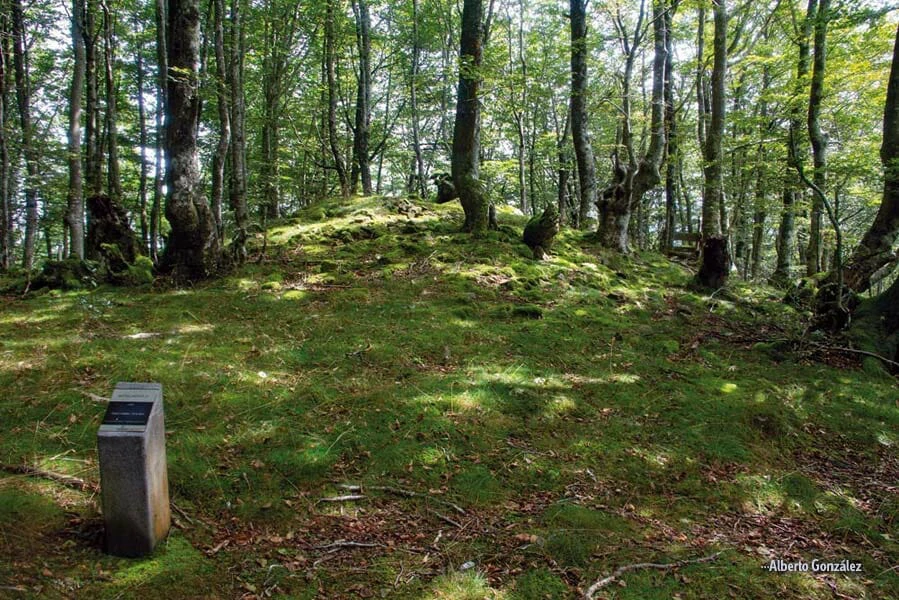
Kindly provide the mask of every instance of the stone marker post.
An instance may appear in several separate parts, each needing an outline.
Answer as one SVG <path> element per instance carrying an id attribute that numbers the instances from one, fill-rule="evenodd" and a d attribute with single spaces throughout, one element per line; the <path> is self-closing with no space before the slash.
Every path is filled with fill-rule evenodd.
<path id="1" fill-rule="evenodd" d="M 98 432 L 98 443 L 102 504 L 106 530 L 106 551 L 110 554 L 127 557 L 135 557 L 149 554 L 158 542 L 166 536 L 170 526 L 170 510 L 166 460 L 164 414 L 162 386 L 156 383 L 122 383 L 117 384 Z"/>

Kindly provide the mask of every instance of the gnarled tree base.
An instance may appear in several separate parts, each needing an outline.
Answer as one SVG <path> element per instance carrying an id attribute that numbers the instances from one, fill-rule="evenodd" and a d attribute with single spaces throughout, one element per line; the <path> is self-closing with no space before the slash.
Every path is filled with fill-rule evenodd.
<path id="1" fill-rule="evenodd" d="M 718 289 L 725 286 L 729 274 L 730 260 L 726 239 L 722 236 L 711 236 L 704 239 L 702 248 L 700 269 L 696 277 L 697 286 L 710 289 Z"/>

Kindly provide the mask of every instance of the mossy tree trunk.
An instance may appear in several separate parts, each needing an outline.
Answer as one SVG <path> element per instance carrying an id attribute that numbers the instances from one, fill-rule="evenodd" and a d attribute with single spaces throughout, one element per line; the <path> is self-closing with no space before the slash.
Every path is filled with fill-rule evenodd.
<path id="1" fill-rule="evenodd" d="M 588 120 L 586 104 L 587 97 L 587 27 L 586 14 L 587 0 L 570 0 L 571 74 L 572 78 L 570 103 L 572 136 L 577 166 L 579 201 L 578 224 L 582 229 L 585 225 L 588 212 L 596 201 L 596 188 L 595 161 L 588 129 Z"/>
<path id="2" fill-rule="evenodd" d="M 452 179 L 465 214 L 464 231 L 480 235 L 488 229 L 488 205 L 479 180 L 479 90 L 481 78 L 482 45 L 483 41 L 483 0 L 465 0 L 463 8 L 458 92 L 452 151 Z"/>
<path id="3" fill-rule="evenodd" d="M 167 194 L 165 212 L 172 229 L 163 261 L 165 268 L 174 270 L 179 276 L 194 279 L 206 277 L 213 272 L 220 258 L 220 241 L 217 236 L 213 215 L 204 195 L 200 170 L 197 137 L 198 118 L 200 107 L 198 68 L 200 47 L 199 26 L 199 0 L 167 0 L 167 47 L 168 69 L 166 103 L 166 155 L 168 163 L 166 171 Z"/>
<path id="4" fill-rule="evenodd" d="M 711 83 L 711 113 L 705 140 L 704 155 L 704 189 L 702 215 L 702 226 L 703 244 L 697 281 L 700 286 L 710 288 L 719 288 L 726 284 L 730 263 L 726 240 L 722 234 L 720 211 L 723 194 L 723 161 L 722 142 L 725 120 L 725 85 L 727 50 L 726 42 L 727 16 L 725 0 L 714 0 L 714 56 Z"/>

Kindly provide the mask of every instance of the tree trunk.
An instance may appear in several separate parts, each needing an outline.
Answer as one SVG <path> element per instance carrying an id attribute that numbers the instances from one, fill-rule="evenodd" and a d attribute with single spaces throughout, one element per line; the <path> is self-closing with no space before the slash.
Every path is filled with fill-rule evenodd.
<path id="1" fill-rule="evenodd" d="M 211 201 L 214 218 L 219 239 L 224 239 L 224 231 L 222 217 L 225 187 L 225 171 L 230 145 L 231 132 L 229 92 L 228 88 L 229 74 L 225 56 L 224 28 L 225 10 L 224 0 L 213 0 L 212 5 L 214 13 L 213 25 L 214 31 L 214 44 L 216 83 L 216 95 L 219 123 L 219 134 L 215 153 L 212 162 L 212 196 Z"/>
<path id="2" fill-rule="evenodd" d="M 148 172 L 147 149 L 149 140 L 144 92 L 145 72 L 144 73 L 143 51 L 139 48 L 136 53 L 136 69 L 139 138 L 140 150 L 139 185 L 139 210 L 141 245 L 141 254 L 149 253 L 149 233 L 147 207 L 148 202 Z M 142 29 L 136 22 L 136 30 Z"/>
<path id="3" fill-rule="evenodd" d="M 155 265 L 160 263 L 159 246 L 164 179 L 165 175 L 164 162 L 165 126 L 164 118 L 166 99 L 168 65 L 166 29 L 167 25 L 166 8 L 166 0 L 156 0 L 155 5 L 157 69 L 156 84 L 154 190 L 150 218 L 150 256 Z"/>
<path id="4" fill-rule="evenodd" d="M 11 36 L 9 34 L 10 27 L 8 15 L 0 11 L 0 270 L 7 270 L 12 267 L 12 245 L 13 219 L 11 206 L 10 173 L 10 162 L 7 135 L 10 115 L 8 103 L 9 88 L 8 81 L 8 66 L 10 58 L 10 52 L 9 45 Z"/>
<path id="5" fill-rule="evenodd" d="M 726 284 L 730 263 L 726 240 L 722 235 L 722 231 L 719 210 L 723 193 L 723 161 L 722 142 L 725 120 L 725 98 L 727 14 L 725 0 L 714 0 L 714 57 L 711 84 L 711 112 L 704 151 L 704 189 L 702 215 L 702 226 L 703 244 L 700 269 L 697 275 L 697 283 L 702 287 L 718 289 Z"/>
<path id="6" fill-rule="evenodd" d="M 12 9 L 13 50 L 15 74 L 16 93 L 21 131 L 21 144 L 26 164 L 25 199 L 26 206 L 23 263 L 25 269 L 29 271 L 33 268 L 35 256 L 35 243 L 38 226 L 38 199 L 37 184 L 39 175 L 37 151 L 34 145 L 31 115 L 31 96 L 28 45 L 25 38 L 25 27 L 22 0 L 13 0 Z"/>
<path id="7" fill-rule="evenodd" d="M 83 23 L 85 7 L 84 0 L 72 0 L 72 32 L 73 60 L 69 112 L 68 147 L 68 186 L 67 209 L 65 221 L 69 231 L 70 244 L 69 249 L 72 256 L 83 259 L 85 255 L 84 250 L 84 216 L 82 180 L 81 119 L 83 90 L 85 74 L 85 48 L 83 34 Z"/>
<path id="8" fill-rule="evenodd" d="M 587 0 L 570 0 L 571 73 L 572 77 L 570 102 L 571 112 L 572 136 L 577 165 L 579 188 L 579 217 L 578 222 L 581 229 L 585 226 L 590 207 L 596 203 L 596 186 L 595 163 L 588 127 L 588 118 L 586 110 L 587 80 L 587 33 L 586 12 Z"/>
<path id="9" fill-rule="evenodd" d="M 800 139 L 801 113 L 798 101 L 803 92 L 804 83 L 809 67 L 809 37 L 811 29 L 811 21 L 807 16 L 814 13 L 817 0 L 809 0 L 806 16 L 802 21 L 799 29 L 796 33 L 798 37 L 798 54 L 796 78 L 794 89 L 794 96 L 791 103 L 787 146 L 788 164 L 794 171 L 804 162 L 806 150 Z M 788 172 L 784 177 L 783 204 L 777 242 L 777 261 L 775 270 L 771 277 L 771 283 L 782 286 L 788 284 L 792 277 L 792 273 L 795 231 L 795 215 L 796 207 L 801 197 L 797 177 Z"/>
<path id="10" fill-rule="evenodd" d="M 814 168 L 813 179 L 815 185 L 821 192 L 826 194 L 827 140 L 821 129 L 820 114 L 824 90 L 824 83 L 826 64 L 826 37 L 829 18 L 829 0 L 819 0 L 817 13 L 814 17 L 814 53 L 812 77 L 809 97 L 807 121 L 808 130 L 812 151 Z M 822 258 L 822 230 L 824 207 L 823 199 L 816 193 L 813 198 L 810 222 L 809 241 L 806 257 L 807 276 L 815 275 L 824 269 Z"/>
<path id="11" fill-rule="evenodd" d="M 561 129 L 561 132 L 557 134 L 557 158 L 558 162 L 557 169 L 557 200 L 560 225 L 567 223 L 572 217 L 569 205 L 570 199 L 569 191 L 570 161 L 568 140 L 571 128 L 570 109 L 570 104 L 566 109 L 564 124 Z M 573 215 L 576 226 L 577 212 Z"/>
<path id="12" fill-rule="evenodd" d="M 85 126 L 85 144 L 86 148 L 85 167 L 85 181 L 86 193 L 87 197 L 102 195 L 102 162 L 98 78 L 97 40 L 98 34 L 96 24 L 96 0 L 86 0 L 86 9 L 84 15 L 85 71 L 86 85 Z"/>
<path id="13" fill-rule="evenodd" d="M 662 250 L 671 249 L 673 236 L 676 232 L 677 200 L 677 186 L 678 180 L 676 170 L 680 152 L 677 128 L 677 117 L 675 107 L 673 87 L 673 42 L 672 29 L 673 7 L 664 13 L 666 35 L 665 40 L 666 47 L 664 88 L 666 140 L 665 155 L 666 167 L 665 184 L 666 204 L 664 234 L 662 240 Z"/>
<path id="14" fill-rule="evenodd" d="M 350 194 L 350 183 L 341 151 L 337 129 L 337 108 L 336 53 L 336 38 L 335 27 L 336 13 L 335 0 L 327 0 L 326 17 L 324 30 L 325 52 L 325 59 L 328 99 L 328 109 L 327 120 L 329 144 L 335 169 L 337 173 L 342 197 L 347 199 Z"/>
<path id="15" fill-rule="evenodd" d="M 114 203 L 120 203 L 122 199 L 122 190 L 118 154 L 117 111 L 117 92 L 115 80 L 115 57 L 114 46 L 115 42 L 114 23 L 114 17 L 110 12 L 106 2 L 103 2 L 104 54 L 106 106 L 105 124 L 107 139 L 107 189 L 110 197 Z"/>
<path id="16" fill-rule="evenodd" d="M 246 115 L 243 79 L 244 73 L 245 39 L 245 30 L 242 18 L 242 0 L 231 0 L 231 53 L 229 82 L 231 102 L 230 122 L 231 126 L 231 158 L 229 202 L 234 215 L 235 230 L 230 249 L 232 256 L 237 263 L 242 263 L 246 257 L 246 242 L 248 234 L 247 181 L 245 125 Z"/>
<path id="17" fill-rule="evenodd" d="M 203 191 L 197 142 L 200 104 L 198 74 L 199 52 L 199 0 L 167 0 L 167 49 L 168 69 L 166 103 L 166 155 L 169 163 L 166 172 L 166 216 L 172 228 L 165 254 L 164 264 L 179 276 L 194 279 L 206 277 L 214 271 L 220 257 L 220 242 L 216 234 L 215 223 Z"/>
<path id="18" fill-rule="evenodd" d="M 420 198 L 425 198 L 426 194 L 424 168 L 421 147 L 417 88 L 419 76 L 421 44 L 419 37 L 418 20 L 418 0 L 413 0 L 412 31 L 413 41 L 412 57 L 410 79 L 410 101 L 413 150 L 414 156 L 412 174 L 407 189 L 407 193 L 417 192 Z"/>
<path id="19" fill-rule="evenodd" d="M 488 229 L 488 204 L 484 196 L 479 179 L 479 94 L 483 33 L 483 0 L 465 0 L 463 8 L 460 53 L 460 63 L 458 92 L 451 161 L 453 181 L 465 214 L 464 231 L 479 235 Z"/>
<path id="20" fill-rule="evenodd" d="M 369 151 L 371 110 L 370 106 L 371 88 L 371 37 L 370 32 L 371 22 L 367 0 L 352 0 L 356 26 L 357 49 L 359 54 L 359 68 L 358 73 L 353 145 L 354 161 L 351 176 L 351 187 L 354 194 L 357 189 L 359 179 L 361 175 L 363 194 L 367 196 L 373 193 Z"/>

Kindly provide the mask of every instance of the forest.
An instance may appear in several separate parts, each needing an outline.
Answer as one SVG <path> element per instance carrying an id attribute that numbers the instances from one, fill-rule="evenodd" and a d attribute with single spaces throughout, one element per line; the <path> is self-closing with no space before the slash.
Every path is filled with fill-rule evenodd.
<path id="1" fill-rule="evenodd" d="M 64 597 L 419 598 L 892 598 L 899 595 L 899 402 L 896 395 L 899 338 L 899 9 L 882 0 L 345 0 L 0 0 L 0 390 L 0 595 Z M 163 384 L 173 529 L 150 557 L 134 561 L 106 555 L 96 434 L 115 385 L 122 380 Z M 804 569 L 818 563 L 858 569 Z"/>

